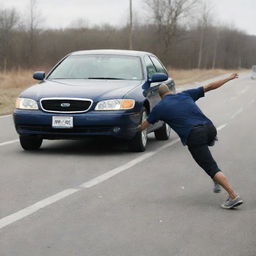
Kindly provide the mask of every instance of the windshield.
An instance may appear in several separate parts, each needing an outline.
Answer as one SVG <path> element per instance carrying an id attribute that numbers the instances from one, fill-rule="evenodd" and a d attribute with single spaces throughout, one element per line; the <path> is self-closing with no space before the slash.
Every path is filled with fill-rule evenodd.
<path id="1" fill-rule="evenodd" d="M 99 79 L 132 80 L 142 80 L 143 76 L 140 58 L 132 56 L 106 55 L 72 55 L 63 60 L 57 67 L 50 75 L 47 79 Z"/>

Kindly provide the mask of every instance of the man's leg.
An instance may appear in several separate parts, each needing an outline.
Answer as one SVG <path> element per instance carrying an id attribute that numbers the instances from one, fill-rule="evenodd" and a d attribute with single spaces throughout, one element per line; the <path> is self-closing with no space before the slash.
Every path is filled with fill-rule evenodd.
<path id="1" fill-rule="evenodd" d="M 216 173 L 213 179 L 219 183 L 227 192 L 229 194 L 229 198 L 221 205 L 221 207 L 227 209 L 231 209 L 240 205 L 243 204 L 243 200 L 240 197 L 232 188 L 224 174 L 221 172 L 217 172 L 219 173 Z"/>
<path id="2" fill-rule="evenodd" d="M 208 146 L 215 137 L 217 133 L 216 129 L 213 125 L 212 127 L 197 127 L 192 130 L 187 142 L 188 148 L 191 154 L 194 159 L 203 170 L 212 178 L 214 182 L 216 182 L 222 186 L 227 192 L 229 194 L 229 198 L 221 205 L 224 208 L 230 209 L 235 207 L 243 203 L 243 200 L 239 196 L 233 189 L 229 183 L 226 177 L 220 170 L 216 162 L 213 158 Z"/>
<path id="3" fill-rule="evenodd" d="M 219 184 L 226 190 L 229 195 L 229 196 L 231 199 L 235 199 L 237 196 L 237 194 L 233 189 L 229 183 L 225 175 L 220 171 L 218 172 L 217 172 L 213 178 L 213 180 L 217 182 Z"/>
<path id="4" fill-rule="evenodd" d="M 204 169 L 207 174 L 215 181 L 219 184 L 226 190 L 232 200 L 237 197 L 237 194 L 233 189 L 229 183 L 226 177 L 220 170 L 216 162 L 213 158 L 211 153 L 208 147 L 208 145 L 201 145 L 199 146 L 190 146 L 188 147 L 190 152 L 194 159 L 202 169 Z"/>

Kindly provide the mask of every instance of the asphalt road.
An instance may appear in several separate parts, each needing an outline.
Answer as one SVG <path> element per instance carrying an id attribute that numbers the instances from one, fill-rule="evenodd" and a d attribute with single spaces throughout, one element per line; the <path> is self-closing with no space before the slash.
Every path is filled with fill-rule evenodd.
<path id="1" fill-rule="evenodd" d="M 149 135 L 149 143 L 146 153 L 131 153 L 119 142 L 107 139 L 76 141 L 44 141 L 41 150 L 34 152 L 25 152 L 20 148 L 10 115 L 0 119 L 0 256 L 7 256 L 86 256 L 214 256 L 256 256 L 256 250 L 256 166 L 255 152 L 256 148 L 256 82 L 250 79 L 250 73 L 242 73 L 238 79 L 227 84 L 218 90 L 207 93 L 206 97 L 197 101 L 205 114 L 212 119 L 219 131 L 219 140 L 212 151 L 220 167 L 246 203 L 236 210 L 225 210 L 219 207 L 226 198 L 226 193 L 214 194 L 212 182 L 208 177 L 194 162 L 185 147 L 181 145 L 175 132 L 167 142 L 156 141 L 153 135 Z M 199 86 L 195 84 L 189 87 Z"/>

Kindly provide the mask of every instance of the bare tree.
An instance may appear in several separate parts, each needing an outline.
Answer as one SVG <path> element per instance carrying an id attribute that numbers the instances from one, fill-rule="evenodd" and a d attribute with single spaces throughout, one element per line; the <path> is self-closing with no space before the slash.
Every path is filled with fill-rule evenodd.
<path id="1" fill-rule="evenodd" d="M 28 42 L 29 50 L 28 48 L 27 59 L 30 66 L 34 59 L 36 54 L 37 40 L 37 35 L 39 27 L 40 19 L 41 19 L 40 14 L 37 8 L 37 0 L 29 0 L 29 12 L 28 31 Z"/>
<path id="2" fill-rule="evenodd" d="M 75 29 L 82 28 L 80 29 L 85 28 L 89 28 L 90 25 L 88 20 L 85 18 L 79 18 L 74 20 L 73 20 L 68 27 L 69 28 L 73 28 Z"/>
<path id="3" fill-rule="evenodd" d="M 196 0 L 145 0 L 146 4 L 148 5 L 152 12 L 154 21 L 158 28 L 159 35 L 161 40 L 163 40 L 164 46 L 164 50 L 167 55 L 172 47 L 172 40 L 176 37 L 179 23 L 180 20 L 190 13 L 193 8 L 197 2 Z"/>
<path id="4" fill-rule="evenodd" d="M 207 11 L 197 12 L 200 16 L 199 22 L 192 19 L 191 14 L 196 15 L 196 12 L 191 13 L 189 9 L 184 7 L 194 6 L 192 1 L 168 0 L 147 0 L 155 9 L 151 8 L 154 21 L 146 24 L 140 24 L 133 18 L 133 45 L 139 50 L 152 52 L 158 55 L 165 64 L 172 67 L 190 69 L 199 67 L 202 68 L 226 68 L 249 67 L 255 63 L 256 55 L 256 36 L 250 36 L 232 27 L 223 25 L 222 27 L 214 25 L 211 14 Z M 19 25 L 25 23 L 25 19 L 21 19 L 14 10 L 0 10 L 0 69 L 16 68 L 20 66 L 25 67 L 49 67 L 56 63 L 56 61 L 71 51 L 86 49 L 100 49 L 104 48 L 121 49 L 125 49 L 129 46 L 128 41 L 129 26 L 119 27 L 119 28 L 106 24 L 99 26 L 88 26 L 84 20 L 81 20 L 64 29 L 51 29 L 45 30 L 39 29 L 39 22 L 36 0 L 28 0 L 31 4 L 29 10 L 29 21 L 26 26 Z"/>
<path id="5" fill-rule="evenodd" d="M 6 9 L 4 10 L 0 10 L 0 56 L 3 61 L 4 62 L 0 64 L 0 68 L 2 65 L 2 67 L 5 72 L 8 64 L 8 56 L 10 56 L 11 51 L 10 46 L 12 35 L 13 30 L 17 24 L 19 20 L 19 18 L 17 12 L 13 9 Z"/>
<path id="6" fill-rule="evenodd" d="M 216 65 L 217 55 L 218 44 L 219 38 L 219 30 L 220 29 L 216 28 L 214 30 L 214 40 L 215 38 L 214 43 L 213 53 L 212 64 L 212 69 L 215 69 Z"/>
<path id="7" fill-rule="evenodd" d="M 205 36 L 207 29 L 210 25 L 212 20 L 211 13 L 212 8 L 205 3 L 207 2 L 204 2 L 201 9 L 200 16 L 198 22 L 198 27 L 200 31 L 200 39 L 198 57 L 198 69 L 202 68 L 202 64 L 203 50 L 204 46 Z M 216 51 L 217 50 L 217 46 L 213 49 Z M 216 52 L 215 51 L 214 56 L 218 53 Z M 217 44 L 217 42 L 215 43 Z"/>

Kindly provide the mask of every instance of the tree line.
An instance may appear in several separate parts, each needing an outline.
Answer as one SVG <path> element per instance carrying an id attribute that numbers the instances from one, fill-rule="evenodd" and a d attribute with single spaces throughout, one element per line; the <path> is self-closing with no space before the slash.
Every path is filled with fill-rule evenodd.
<path id="1" fill-rule="evenodd" d="M 132 41 L 133 49 L 152 52 L 158 56 L 165 64 L 174 68 L 192 69 L 197 68 L 211 69 L 218 68 L 230 69 L 235 68 L 249 68 L 256 63 L 256 36 L 251 36 L 236 28 L 224 25 L 216 25 L 212 20 L 211 8 L 202 5 L 198 16 L 194 16 L 192 11 L 199 8 L 196 0 L 144 0 L 151 19 L 146 23 L 134 22 L 132 30 Z M 20 14 L 14 9 L 0 9 L 0 70 L 5 71 L 10 69 L 23 68 L 48 67 L 53 65 L 61 58 L 70 52 L 79 50 L 100 49 L 129 49 L 130 33 L 129 25 L 119 28 L 107 24 L 100 26 L 91 27 L 82 22 L 77 22 L 77 25 L 63 29 L 40 29 L 36 4 L 36 0 L 30 0 L 29 21 L 25 24 Z"/>

